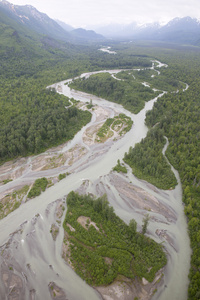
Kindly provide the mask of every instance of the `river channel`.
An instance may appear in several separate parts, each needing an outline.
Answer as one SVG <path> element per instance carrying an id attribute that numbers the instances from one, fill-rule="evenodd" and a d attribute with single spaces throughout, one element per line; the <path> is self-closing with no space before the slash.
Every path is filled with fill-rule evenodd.
<path id="1" fill-rule="evenodd" d="M 151 218 L 147 233 L 152 238 L 158 242 L 163 244 L 168 257 L 168 261 L 161 284 L 152 299 L 157 300 L 177 299 L 187 300 L 188 276 L 190 264 L 190 244 L 187 232 L 187 225 L 183 210 L 182 197 L 182 190 L 178 172 L 172 168 L 176 176 L 178 184 L 174 190 L 163 191 L 135 177 L 128 166 L 128 174 L 124 175 L 112 173 L 112 168 L 116 165 L 118 159 L 122 160 L 127 151 L 146 136 L 148 129 L 145 125 L 145 116 L 147 111 L 152 109 L 154 103 L 158 98 L 163 96 L 164 91 L 156 98 L 146 103 L 144 109 L 135 115 L 125 110 L 122 106 L 88 94 L 72 90 L 67 85 L 71 79 L 52 85 L 58 92 L 81 102 L 89 102 L 92 98 L 92 103 L 106 110 L 110 118 L 117 113 L 124 113 L 132 118 L 134 124 L 132 128 L 123 138 L 115 140 L 108 140 L 103 144 L 85 144 L 83 137 L 84 132 L 98 120 L 94 112 L 91 122 L 84 127 L 72 140 L 59 149 L 60 154 L 66 152 L 78 145 L 86 149 L 85 153 L 71 165 L 64 165 L 57 168 L 46 170 L 33 170 L 32 166 L 33 156 L 24 161 L 22 173 L 16 179 L 4 186 L 0 186 L 0 192 L 5 193 L 10 189 L 33 182 L 36 178 L 56 176 L 60 173 L 68 172 L 71 174 L 61 181 L 57 182 L 38 197 L 23 204 L 16 210 L 0 221 L 0 245 L 1 249 L 0 264 L 1 277 L 0 294 L 0 299 L 16 299 L 47 300 L 51 299 L 49 284 L 53 282 L 62 289 L 66 297 L 61 299 L 78 300 L 101 299 L 100 295 L 77 276 L 73 270 L 65 263 L 62 257 L 62 245 L 64 233 L 62 228 L 62 224 L 65 212 L 58 222 L 59 232 L 55 243 L 50 232 L 52 224 L 56 222 L 56 208 L 60 203 L 66 210 L 66 195 L 73 190 L 101 195 L 107 193 L 109 202 L 113 206 L 116 213 L 127 223 L 133 218 L 138 222 L 138 230 L 141 230 L 142 220 L 147 211 Z M 19 298 L 12 298 L 13 290 L 18 288 Z M 108 71 L 115 75 L 119 70 Z M 134 200 L 132 196 L 135 191 L 138 193 Z M 86 77 L 94 73 L 81 74 Z M 160 68 L 167 67 L 160 63 Z M 129 194 L 124 192 L 129 190 Z"/>

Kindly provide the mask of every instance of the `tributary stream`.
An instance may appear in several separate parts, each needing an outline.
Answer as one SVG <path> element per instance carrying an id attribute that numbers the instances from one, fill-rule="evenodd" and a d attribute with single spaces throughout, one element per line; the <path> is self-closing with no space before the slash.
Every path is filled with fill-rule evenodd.
<path id="1" fill-rule="evenodd" d="M 138 230 L 141 230 L 142 219 L 148 212 L 151 218 L 147 233 L 150 237 L 163 244 L 167 253 L 168 261 L 161 284 L 152 299 L 167 300 L 183 300 L 187 300 L 188 276 L 191 250 L 189 244 L 186 220 L 183 210 L 181 185 L 178 173 L 173 169 L 179 183 L 174 190 L 162 191 L 143 181 L 136 178 L 128 167 L 128 175 L 113 174 L 112 169 L 117 163 L 118 159 L 122 160 L 126 151 L 146 136 L 148 130 L 145 124 L 145 113 L 152 108 L 156 98 L 148 102 L 142 111 L 135 116 L 118 105 L 81 92 L 73 91 L 66 84 L 69 80 L 53 85 L 59 92 L 67 96 L 83 102 L 89 102 L 91 98 L 93 103 L 106 109 L 112 117 L 116 113 L 124 113 L 132 118 L 134 124 L 131 130 L 123 137 L 115 141 L 109 140 L 102 144 L 85 145 L 82 137 L 85 130 L 95 123 L 96 119 L 95 113 L 91 122 L 80 131 L 60 152 L 64 152 L 79 144 L 87 149 L 87 153 L 71 165 L 66 165 L 54 169 L 43 171 L 32 170 L 32 157 L 27 161 L 21 176 L 4 186 L 0 187 L 1 194 L 8 189 L 28 183 L 40 177 L 51 177 L 66 172 L 70 172 L 69 176 L 49 188 L 38 197 L 23 204 L 16 210 L 0 221 L 0 244 L 1 248 L 0 263 L 1 278 L 0 287 L 0 299 L 25 299 L 50 300 L 49 282 L 53 282 L 64 291 L 67 297 L 58 299 L 81 300 L 90 300 L 101 299 L 100 295 L 77 276 L 73 270 L 65 263 L 62 257 L 62 244 L 64 234 L 62 224 L 65 212 L 59 223 L 59 233 L 55 243 L 50 232 L 51 225 L 56 222 L 55 209 L 58 199 L 66 207 L 65 200 L 68 193 L 73 190 L 78 190 L 92 193 L 98 196 L 106 192 L 110 203 L 114 208 L 115 212 L 127 223 L 133 218 L 138 222 Z M 137 190 L 145 204 L 140 203 L 140 197 L 134 200 L 120 190 L 120 183 L 124 187 L 128 187 L 131 193 Z M 20 298 L 12 298 L 15 289 L 19 289 Z M 117 74 L 118 70 L 109 73 Z M 82 75 L 89 77 L 90 73 Z M 163 96 L 162 92 L 159 97 Z"/>

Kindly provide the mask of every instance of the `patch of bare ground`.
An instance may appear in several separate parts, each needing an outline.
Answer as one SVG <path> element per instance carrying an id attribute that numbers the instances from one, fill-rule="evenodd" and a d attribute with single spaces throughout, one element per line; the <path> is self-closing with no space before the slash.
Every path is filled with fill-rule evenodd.
<path id="1" fill-rule="evenodd" d="M 175 222 L 177 218 L 175 212 L 170 207 L 165 204 L 160 202 L 156 197 L 151 195 L 144 190 L 140 188 L 135 186 L 131 183 L 130 183 L 125 180 L 120 176 L 113 174 L 110 175 L 111 182 L 118 192 L 121 198 L 125 201 L 128 206 L 158 213 L 164 216 L 167 220 L 171 222 L 173 221 Z"/>
<path id="2" fill-rule="evenodd" d="M 77 144 L 76 146 L 72 148 L 68 151 L 63 153 L 59 153 L 55 154 L 55 153 L 48 154 L 44 154 L 40 156 L 35 157 L 32 162 L 32 170 L 35 171 L 42 171 L 57 168 L 67 164 L 71 165 L 78 160 L 84 155 L 88 152 L 86 148 L 82 146 Z"/>
<path id="3" fill-rule="evenodd" d="M 4 245 L 0 247 L 2 262 L 0 266 L 0 270 L 1 288 L 3 288 L 4 293 L 6 297 L 1 299 L 18 300 L 25 299 L 25 292 L 24 283 L 25 275 L 23 278 L 22 273 L 22 269 L 21 267 L 13 255 L 13 245 L 16 250 L 18 246 L 17 237 L 21 235 L 21 231 L 20 229 L 15 232 L 11 234 L 9 239 Z"/>
<path id="4" fill-rule="evenodd" d="M 50 282 L 48 286 L 50 294 L 52 299 L 59 300 L 67 300 L 67 298 L 64 292 L 61 288 L 57 286 L 55 282 Z"/>
<path id="5" fill-rule="evenodd" d="M 40 171 L 44 170 L 53 169 L 61 166 L 64 165 L 64 164 L 66 160 L 67 159 L 66 154 L 45 154 L 47 155 L 43 155 L 35 157 L 32 161 L 32 170 L 35 171 Z"/>
<path id="6" fill-rule="evenodd" d="M 53 240 L 55 241 L 57 237 L 59 232 L 59 228 L 56 224 L 52 224 L 50 231 L 52 235 Z"/>
<path id="7" fill-rule="evenodd" d="M 69 227 L 70 231 L 74 232 L 76 230 L 68 223 L 67 222 L 66 226 Z"/>
<path id="8" fill-rule="evenodd" d="M 85 132 L 83 134 L 83 141 L 86 145 L 90 146 L 88 145 L 93 145 L 96 141 L 96 135 L 98 131 L 103 124 L 102 122 L 101 124 L 90 126 L 92 127 L 87 128 Z"/>
<path id="9" fill-rule="evenodd" d="M 68 239 L 69 237 L 67 233 L 68 232 L 64 232 L 64 238 L 62 246 L 62 256 L 64 260 L 68 263 L 70 267 L 74 270 L 73 264 L 72 263 L 70 259 L 71 255 L 70 248 L 70 243 Z"/>
<path id="10" fill-rule="evenodd" d="M 26 185 L 25 186 L 19 187 L 15 189 L 13 188 L 9 190 L 6 191 L 6 195 L 5 193 L 1 193 L 0 196 L 0 219 L 1 219 L 5 217 L 10 213 L 16 209 L 20 206 L 22 202 L 25 202 L 28 192 L 30 186 Z"/>
<path id="11" fill-rule="evenodd" d="M 51 226 L 50 232 L 54 241 L 55 241 L 59 233 L 59 228 L 61 224 L 61 219 L 63 215 L 65 208 L 63 204 L 63 201 L 59 199 L 59 200 L 56 201 L 55 216 L 56 223 L 53 223 Z M 48 211 L 47 212 L 48 214 Z"/>
<path id="12" fill-rule="evenodd" d="M 8 178 L 10 179 L 14 179 L 20 176 L 22 173 L 24 169 L 24 166 L 27 164 L 28 158 L 17 158 L 19 159 L 12 160 L 8 162 L 7 162 L 0 166 L 0 181 L 4 180 Z M 8 173 L 9 175 L 9 176 L 7 175 Z"/>
<path id="13" fill-rule="evenodd" d="M 176 245 L 176 240 L 175 238 L 170 236 L 167 232 L 167 230 L 159 229 L 156 230 L 156 235 L 163 239 L 163 240 L 168 242 L 171 246 L 172 247 L 173 247 L 176 252 L 180 251 L 178 249 L 178 245 Z"/>
<path id="14" fill-rule="evenodd" d="M 104 108 L 99 106 L 95 106 L 94 113 L 95 111 L 96 117 L 96 122 L 99 122 L 103 121 L 109 117 L 110 113 L 107 109 Z"/>
<path id="15" fill-rule="evenodd" d="M 68 159 L 66 163 L 68 163 L 69 166 L 73 165 L 73 164 L 88 152 L 88 150 L 84 147 L 82 145 L 78 145 L 78 143 L 76 146 L 69 150 L 69 152 L 67 154 Z"/>
<path id="16" fill-rule="evenodd" d="M 158 287 L 162 282 L 163 273 L 164 269 L 160 269 L 157 273 L 153 281 L 154 282 L 148 282 L 145 278 L 139 279 L 141 278 L 136 277 L 132 279 L 119 275 L 113 283 L 109 285 L 101 286 L 93 286 L 93 288 L 97 290 L 104 300 L 130 300 L 137 299 L 150 300 L 156 291 Z M 70 250 L 70 244 L 68 232 L 64 232 L 64 239 L 62 249 L 62 255 L 63 259 L 67 262 L 72 269 L 74 269 L 73 265 L 70 258 L 71 255 Z M 89 224 L 94 226 L 97 224 L 92 224 L 90 217 L 80 216 L 77 220 L 83 227 L 87 229 L 89 228 Z M 112 265 L 112 259 L 108 257 L 104 257 L 105 262 L 109 265 Z M 96 229 L 98 230 L 98 226 Z M 74 230 L 73 228 L 70 230 Z"/>
<path id="17" fill-rule="evenodd" d="M 164 270 L 160 270 L 156 275 L 156 276 L 153 282 L 151 283 L 144 279 L 140 280 L 141 279 L 135 278 L 134 280 L 127 278 L 123 276 L 118 276 L 118 278 L 111 284 L 107 286 L 103 286 L 95 287 L 95 288 L 101 295 L 104 300 L 129 300 L 138 299 L 147 300 L 151 299 L 151 298 L 155 292 L 162 278 L 162 271 Z"/>
<path id="18" fill-rule="evenodd" d="M 87 189 L 89 186 L 89 182 L 90 184 L 89 180 L 84 180 L 81 185 L 76 191 L 78 193 L 81 195 L 87 194 L 86 193 Z"/>
<path id="19" fill-rule="evenodd" d="M 96 116 L 96 120 L 95 123 L 99 123 L 101 124 L 97 124 L 93 125 L 86 129 L 86 130 L 83 134 L 83 142 L 87 145 L 92 145 L 97 142 L 96 139 L 96 135 L 98 131 L 101 127 L 107 118 L 109 117 L 110 113 L 107 109 L 104 108 L 99 106 L 95 106 L 93 109 L 93 113 L 94 112 Z"/>
<path id="20" fill-rule="evenodd" d="M 35 172 L 57 168 L 66 165 L 72 166 L 71 165 L 78 160 L 88 152 L 86 148 L 79 144 L 69 150 L 65 152 L 61 153 L 62 149 L 69 143 L 67 142 L 56 147 L 52 147 L 45 152 L 41 154 L 36 156 L 32 156 L 25 158 L 20 158 L 7 162 L 0 166 L 0 185 L 4 185 L 4 181 L 14 180 L 18 178 L 24 174 L 24 172 L 31 171 Z M 96 124 L 87 129 L 83 136 L 84 143 L 87 145 L 92 145 L 95 143 L 96 133 L 100 127 L 103 123 L 100 125 Z M 102 122 L 106 120 L 109 116 L 111 112 L 107 109 L 98 106 L 94 106 L 93 110 L 96 115 L 96 123 Z M 86 106 L 84 103 L 80 103 L 81 106 Z"/>
<path id="21" fill-rule="evenodd" d="M 99 230 L 99 229 L 95 222 L 92 222 L 90 217 L 80 216 L 77 220 L 77 222 L 87 230 L 88 230 L 90 226 L 94 226 L 94 227 L 98 232 Z"/>
<path id="22" fill-rule="evenodd" d="M 2 272 L 2 281 L 8 293 L 9 297 L 8 299 L 11 300 L 21 300 L 24 295 L 23 287 L 23 283 L 21 278 L 17 275 L 14 272 L 14 271 L 10 265 L 9 269 L 4 269 Z"/>
<path id="23" fill-rule="evenodd" d="M 63 204 L 63 201 L 59 201 L 57 204 L 56 209 L 56 217 L 57 219 L 61 219 L 63 215 L 65 208 Z"/>
<path id="24" fill-rule="evenodd" d="M 116 279 L 113 283 L 107 286 L 99 286 L 97 287 L 93 286 L 93 288 L 97 290 L 100 294 L 104 300 L 132 300 L 136 298 L 138 299 L 149 300 L 157 290 L 158 286 L 161 282 L 163 275 L 163 268 L 156 274 L 154 281 L 150 283 L 144 278 L 140 279 L 136 277 L 134 279 L 130 279 L 120 275 Z M 74 269 L 72 263 L 70 259 L 70 243 L 68 239 L 68 234 L 65 232 L 63 245 L 62 250 L 62 255 L 63 259 L 67 262 L 72 269 Z M 108 264 L 112 264 L 112 259 L 105 257 L 105 262 Z"/>

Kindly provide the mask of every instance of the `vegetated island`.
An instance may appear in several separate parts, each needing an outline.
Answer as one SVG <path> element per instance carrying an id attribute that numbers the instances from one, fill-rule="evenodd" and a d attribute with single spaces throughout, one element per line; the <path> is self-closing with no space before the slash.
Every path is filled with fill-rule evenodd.
<path id="1" fill-rule="evenodd" d="M 74 89 L 89 93 L 105 99 L 122 105 L 126 109 L 134 113 L 138 113 L 144 106 L 146 102 L 154 98 L 160 94 L 160 92 L 152 90 L 151 88 L 145 86 L 141 83 L 135 81 L 133 77 L 129 80 L 124 80 L 126 79 L 121 80 L 113 78 L 111 74 L 107 73 L 102 73 L 93 75 L 86 79 L 85 77 L 74 80 L 69 86 Z"/>
<path id="2" fill-rule="evenodd" d="M 159 128 L 155 127 L 148 131 L 146 138 L 142 139 L 141 143 L 136 144 L 134 148 L 130 147 L 128 153 L 125 153 L 124 162 L 128 164 L 132 169 L 134 175 L 141 179 L 145 180 L 159 188 L 165 190 L 175 188 L 177 181 L 175 176 L 171 169 L 169 164 L 162 153 L 163 148 L 166 142 L 163 131 Z"/>
<path id="3" fill-rule="evenodd" d="M 80 195 L 72 191 L 67 198 L 67 204 L 68 210 L 63 225 L 65 231 L 63 247 L 63 257 L 81 278 L 94 288 L 99 291 L 103 298 L 110 297 L 109 299 L 119 299 L 150 299 L 155 292 L 156 288 L 162 277 L 163 268 L 167 262 L 166 255 L 163 250 L 162 246 L 143 234 L 147 233 L 148 215 L 143 219 L 142 233 L 137 232 L 137 223 L 133 218 L 128 225 L 115 214 L 113 207 L 109 206 L 106 195 L 96 199 L 89 195 Z"/>

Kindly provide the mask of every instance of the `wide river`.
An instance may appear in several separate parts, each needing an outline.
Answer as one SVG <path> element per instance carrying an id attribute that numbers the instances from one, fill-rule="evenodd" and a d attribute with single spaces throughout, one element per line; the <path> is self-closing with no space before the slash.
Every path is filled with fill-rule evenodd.
<path id="1" fill-rule="evenodd" d="M 63 261 L 61 254 L 62 244 L 64 232 L 61 225 L 56 241 L 53 241 L 50 231 L 51 226 L 55 221 L 55 212 L 56 200 L 61 199 L 65 205 L 66 196 L 70 191 L 78 189 L 87 183 L 87 192 L 97 193 L 97 186 L 104 186 L 108 193 L 108 200 L 114 208 L 116 213 L 127 223 L 134 217 L 137 221 L 139 231 L 141 228 L 142 220 L 146 211 L 127 204 L 120 196 L 110 179 L 111 170 L 116 164 L 118 159 L 122 160 L 127 151 L 146 136 L 148 130 L 145 124 L 145 115 L 147 111 L 152 109 L 154 103 L 158 98 L 153 99 L 147 103 L 142 111 L 135 116 L 118 105 L 96 97 L 72 90 L 65 84 L 71 81 L 67 80 L 53 85 L 58 92 L 83 102 L 88 102 L 92 99 L 93 104 L 97 104 L 109 111 L 111 116 L 116 112 L 121 112 L 131 117 L 134 123 L 132 129 L 121 139 L 114 141 L 108 141 L 104 144 L 85 145 L 82 137 L 85 130 L 95 123 L 96 118 L 95 113 L 90 123 L 86 126 L 60 151 L 64 152 L 79 144 L 87 148 L 88 152 L 71 166 L 64 166 L 60 168 L 43 171 L 32 171 L 31 166 L 32 157 L 27 161 L 26 170 L 21 176 L 4 186 L 0 186 L 0 192 L 6 192 L 6 189 L 13 188 L 30 182 L 36 178 L 45 176 L 50 177 L 69 171 L 71 174 L 48 189 L 38 197 L 25 203 L 5 218 L 0 221 L 0 240 L 1 252 L 0 261 L 1 275 L 0 292 L 0 299 L 10 299 L 9 294 L 15 286 L 18 278 L 18 283 L 21 287 L 21 299 L 51 300 L 48 286 L 50 282 L 55 282 L 65 293 L 68 300 L 93 300 L 102 298 L 95 291 L 76 275 L 74 271 Z M 168 260 L 162 284 L 152 299 L 167 300 L 183 300 L 187 300 L 188 276 L 191 252 L 187 229 L 187 225 L 183 210 L 181 185 L 178 173 L 173 169 L 179 183 L 174 190 L 163 191 L 153 187 L 147 183 L 136 178 L 128 167 L 129 172 L 123 179 L 142 190 L 164 206 L 169 208 L 174 217 L 170 220 L 161 213 L 153 211 L 148 211 L 151 218 L 148 230 L 148 235 L 159 243 L 162 242 L 168 255 Z M 8 288 L 5 283 L 9 276 L 6 268 L 12 269 L 14 274 Z M 108 71 L 114 75 L 120 70 Z M 92 72 L 81 76 L 90 76 Z M 160 63 L 160 68 L 167 67 Z M 162 97 L 163 93 L 158 96 Z M 113 197 L 109 197 L 112 193 Z"/>

